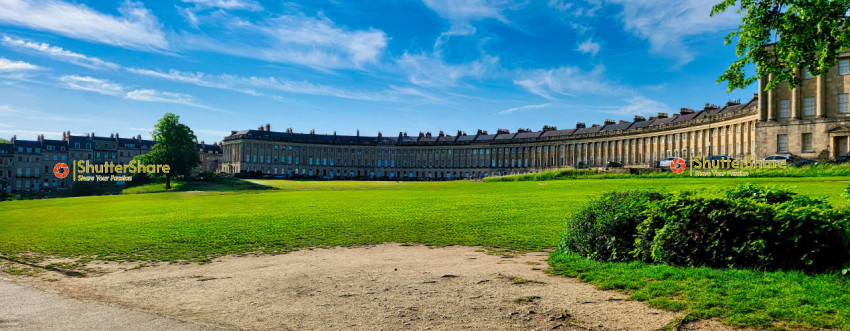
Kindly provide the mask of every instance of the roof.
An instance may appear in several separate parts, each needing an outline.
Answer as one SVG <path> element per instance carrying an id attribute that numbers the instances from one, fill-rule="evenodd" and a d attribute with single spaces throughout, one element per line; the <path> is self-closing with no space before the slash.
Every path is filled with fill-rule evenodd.
<path id="1" fill-rule="evenodd" d="M 475 139 L 475 141 L 491 141 L 495 139 L 497 135 L 495 134 L 485 134 L 487 135 L 482 134 L 480 135 L 478 135 Z"/>
<path id="2" fill-rule="evenodd" d="M 445 135 L 444 136 L 438 137 L 438 141 L 441 142 L 452 142 L 455 140 L 455 136 Z"/>
<path id="3" fill-rule="evenodd" d="M 536 132 L 521 132 L 517 133 L 514 137 L 514 139 L 526 139 L 535 138 L 539 137 L 542 133 L 543 132 L 538 131 Z"/>
<path id="4" fill-rule="evenodd" d="M 601 126 L 597 126 L 595 127 L 591 126 L 591 127 L 580 128 L 576 129 L 574 133 L 575 135 L 582 134 L 595 133 L 600 131 L 602 127 Z"/>
<path id="5" fill-rule="evenodd" d="M 673 118 L 668 118 L 658 118 L 654 120 L 651 121 L 650 126 L 660 125 L 670 123 L 675 119 Z"/>
<path id="6" fill-rule="evenodd" d="M 568 129 L 564 130 L 554 130 L 546 131 L 542 133 L 541 137 L 547 137 L 566 136 L 570 135 L 576 130 L 574 129 Z"/>
<path id="7" fill-rule="evenodd" d="M 600 130 L 601 132 L 612 131 L 628 129 L 632 124 L 632 122 L 626 122 L 624 123 L 619 123 L 606 125 Z"/>
<path id="8" fill-rule="evenodd" d="M 199 144 L 198 143 L 197 148 L 200 152 L 207 153 L 211 153 L 220 154 L 222 153 L 222 149 L 219 145 L 207 144 Z"/>
<path id="9" fill-rule="evenodd" d="M 474 141 L 476 137 L 475 135 L 461 135 L 463 136 L 458 136 L 456 141 Z"/>
<path id="10" fill-rule="evenodd" d="M 497 135 L 494 140 L 508 140 L 513 138 L 515 134 L 516 133 L 502 133 Z"/>
<path id="11" fill-rule="evenodd" d="M 671 123 L 677 123 L 693 119 L 697 117 L 702 111 L 696 111 L 696 112 L 688 114 L 682 114 L 675 118 Z"/>
<path id="12" fill-rule="evenodd" d="M 41 148 L 41 142 L 37 141 L 23 140 L 17 140 L 13 143 L 15 147 L 34 148 Z"/>

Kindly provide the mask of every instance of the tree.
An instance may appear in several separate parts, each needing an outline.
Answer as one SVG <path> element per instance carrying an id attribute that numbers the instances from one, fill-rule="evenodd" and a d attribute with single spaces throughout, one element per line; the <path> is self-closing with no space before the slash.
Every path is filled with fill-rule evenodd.
<path id="1" fill-rule="evenodd" d="M 155 143 L 150 152 L 146 154 L 137 156 L 136 159 L 146 164 L 166 164 L 170 166 L 170 172 L 165 175 L 165 189 L 171 189 L 170 183 L 173 176 L 186 176 L 201 163 L 198 151 L 196 150 L 197 138 L 191 129 L 186 125 L 179 122 L 179 116 L 171 113 L 166 113 L 156 124 L 152 134 Z"/>
<path id="2" fill-rule="evenodd" d="M 10 141 L 6 139 L 2 138 L 0 138 L 0 144 L 6 144 L 10 143 Z"/>
<path id="3" fill-rule="evenodd" d="M 728 81 L 728 92 L 748 86 L 761 77 L 772 75 L 772 79 L 764 86 L 765 90 L 772 89 L 782 82 L 786 82 L 792 88 L 800 85 L 802 81 L 800 77 L 806 69 L 814 76 L 824 74 L 835 64 L 838 51 L 850 48 L 850 31 L 845 26 L 848 22 L 847 14 L 850 9 L 850 0 L 724 0 L 712 7 L 711 15 L 720 14 L 740 2 L 736 13 L 745 13 L 737 30 L 730 33 L 725 39 L 726 46 L 731 43 L 733 38 L 737 36 L 736 54 L 739 58 L 718 78 L 717 83 Z M 748 64 L 756 64 L 756 74 L 749 76 L 744 72 Z"/>

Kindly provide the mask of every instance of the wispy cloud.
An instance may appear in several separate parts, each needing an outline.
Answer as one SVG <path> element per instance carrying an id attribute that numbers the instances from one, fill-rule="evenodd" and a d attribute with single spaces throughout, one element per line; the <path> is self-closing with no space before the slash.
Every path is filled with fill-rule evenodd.
<path id="1" fill-rule="evenodd" d="M 9 71 L 13 71 L 32 70 L 39 69 L 39 67 L 26 62 L 20 61 L 14 61 L 4 58 L 0 58 L 0 72 Z"/>
<path id="2" fill-rule="evenodd" d="M 561 67 L 547 70 L 539 69 L 522 72 L 520 74 L 520 79 L 514 80 L 514 83 L 524 88 L 530 92 L 548 99 L 553 99 L 555 95 L 567 95 L 574 96 L 579 94 L 602 95 L 608 95 L 622 93 L 628 89 L 608 81 L 604 76 L 605 68 L 601 65 L 597 65 L 592 71 L 585 71 L 577 67 Z"/>
<path id="3" fill-rule="evenodd" d="M 504 23 L 509 23 L 502 13 L 501 8 L 506 5 L 505 1 L 497 0 L 425 0 L 424 3 L 431 9 L 447 20 L 451 23 L 451 28 L 443 35 L 471 35 L 476 33 L 476 28 L 470 23 L 475 21 L 487 19 L 494 19 Z"/>
<path id="4" fill-rule="evenodd" d="M 397 62 L 398 66 L 408 75 L 408 79 L 416 85 L 438 87 L 447 87 L 457 85 L 461 80 L 469 78 L 474 79 L 480 79 L 499 67 L 499 58 L 485 55 L 482 59 L 461 64 L 448 64 L 436 57 L 423 54 L 414 54 L 404 53 Z"/>
<path id="5" fill-rule="evenodd" d="M 2 36 L 2 43 L 7 46 L 37 52 L 55 59 L 94 69 L 118 69 L 120 65 L 104 61 L 96 57 L 92 57 L 66 50 L 57 46 L 52 46 L 46 43 L 38 43 L 15 38 L 5 35 Z"/>
<path id="6" fill-rule="evenodd" d="M 128 89 L 121 85 L 107 80 L 86 76 L 69 75 L 58 78 L 65 88 L 87 91 L 121 98 L 129 100 L 178 104 L 222 112 L 226 112 L 225 111 L 197 103 L 193 96 L 186 94 L 161 91 L 150 89 Z"/>
<path id="7" fill-rule="evenodd" d="M 27 0 L 5 0 L 0 3 L 0 22 L 40 30 L 48 31 L 83 40 L 141 50 L 161 50 L 168 47 L 168 43 L 161 29 L 161 25 L 155 16 L 140 3 L 129 1 L 124 2 L 118 9 L 120 16 L 114 16 L 101 13 L 81 4 L 75 4 L 52 0 L 31 1 Z"/>
<path id="8" fill-rule="evenodd" d="M 185 3 L 190 3 L 200 8 L 209 8 L 233 10 L 239 10 L 260 11 L 264 9 L 258 2 L 250 0 L 181 0 Z"/>
<path id="9" fill-rule="evenodd" d="M 517 107 L 511 108 L 498 112 L 498 114 L 510 114 L 516 112 L 521 112 L 548 107 L 551 103 L 545 103 L 543 104 L 536 104 Z"/>
<path id="10" fill-rule="evenodd" d="M 674 2 L 650 0 L 608 0 L 608 2 L 623 6 L 620 18 L 626 30 L 650 42 L 650 53 L 674 58 L 678 60 L 674 65 L 676 67 L 684 65 L 694 60 L 695 55 L 689 47 L 688 37 L 715 33 L 733 28 L 740 23 L 740 17 L 731 12 L 712 17 L 710 15 L 711 7 L 718 1 L 708 0 L 678 1 Z"/>
<path id="11" fill-rule="evenodd" d="M 585 41 L 579 44 L 577 48 L 578 51 L 595 56 L 599 51 L 601 47 L 600 44 L 593 41 L 591 37 Z"/>
<path id="12" fill-rule="evenodd" d="M 324 16 L 310 17 L 302 14 L 292 15 L 283 15 L 257 22 L 251 22 L 223 13 L 217 13 L 216 37 L 212 38 L 194 34 L 182 33 L 178 35 L 181 45 L 186 48 L 211 50 L 222 53 L 274 62 L 288 63 L 321 69 L 360 68 L 364 65 L 377 62 L 387 46 L 388 38 L 384 32 L 376 29 L 354 30 L 339 26 L 334 22 Z"/>
<path id="13" fill-rule="evenodd" d="M 87 91 L 112 96 L 122 96 L 126 94 L 124 87 L 119 84 L 108 81 L 87 76 L 68 75 L 60 77 L 60 82 L 64 83 L 64 87 L 72 89 Z"/>
<path id="14" fill-rule="evenodd" d="M 192 72 L 184 72 L 172 69 L 167 72 L 156 71 L 152 70 L 135 68 L 127 68 L 127 71 L 137 74 L 152 77 L 207 87 L 234 91 L 256 96 L 261 95 L 260 93 L 253 89 L 240 88 L 229 84 L 220 77 L 213 76 L 200 72 L 190 73 Z M 231 76 L 223 76 L 226 77 L 233 77 Z"/>

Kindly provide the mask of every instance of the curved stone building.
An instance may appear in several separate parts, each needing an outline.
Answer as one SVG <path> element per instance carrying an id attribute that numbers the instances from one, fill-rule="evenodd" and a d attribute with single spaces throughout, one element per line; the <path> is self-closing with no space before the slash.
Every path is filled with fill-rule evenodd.
<path id="1" fill-rule="evenodd" d="M 632 121 L 605 120 L 604 124 L 587 126 L 582 122 L 567 130 L 545 125 L 540 131 L 522 129 L 512 132 L 502 129 L 494 133 L 480 130 L 472 135 L 460 132 L 454 135 L 423 133 L 413 137 L 400 132 L 396 137 L 300 133 L 271 131 L 269 124 L 256 130 L 234 131 L 223 140 L 223 157 L 221 170 L 229 174 L 248 173 L 294 177 L 450 180 L 532 172 L 568 167 L 602 167 L 613 161 L 628 167 L 649 167 L 666 157 L 692 158 L 697 156 L 728 155 L 737 159 L 762 158 L 772 154 L 792 153 L 806 158 L 823 160 L 847 154 L 850 146 L 850 55 L 846 53 L 828 73 L 817 77 L 805 76 L 801 86 L 790 90 L 784 83 L 769 92 L 760 92 L 745 102 L 731 101 L 722 106 L 707 104 L 700 110 L 682 108 L 680 112 L 671 116 L 662 112 L 648 119 L 636 115 Z M 759 80 L 760 91 L 766 82 Z"/>

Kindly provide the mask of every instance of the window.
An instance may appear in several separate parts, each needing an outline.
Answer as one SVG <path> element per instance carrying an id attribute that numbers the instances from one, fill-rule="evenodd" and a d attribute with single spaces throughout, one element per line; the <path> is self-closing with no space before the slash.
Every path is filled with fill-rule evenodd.
<path id="1" fill-rule="evenodd" d="M 809 71 L 807 66 L 805 69 L 804 67 L 804 79 L 809 79 L 813 78 L 813 76 Z"/>
<path id="2" fill-rule="evenodd" d="M 812 133 L 803 133 L 801 138 L 802 144 L 802 152 L 813 152 L 812 139 Z"/>
<path id="3" fill-rule="evenodd" d="M 788 138 L 786 134 L 781 134 L 777 135 L 777 152 L 780 153 L 787 153 L 788 151 Z"/>
<path id="4" fill-rule="evenodd" d="M 814 116 L 815 114 L 815 98 L 813 97 L 807 97 L 805 98 L 804 99 L 804 116 Z"/>
<path id="5" fill-rule="evenodd" d="M 850 60 L 846 59 L 838 60 L 838 64 L 839 74 L 843 75 L 846 74 L 850 73 Z"/>
<path id="6" fill-rule="evenodd" d="M 780 100 L 780 112 L 779 117 L 782 118 L 789 118 L 790 116 L 790 100 Z"/>
<path id="7" fill-rule="evenodd" d="M 848 94 L 846 93 L 842 93 L 844 94 L 839 94 L 838 103 L 838 112 L 841 113 L 846 113 L 850 112 L 850 108 L 848 108 Z"/>

